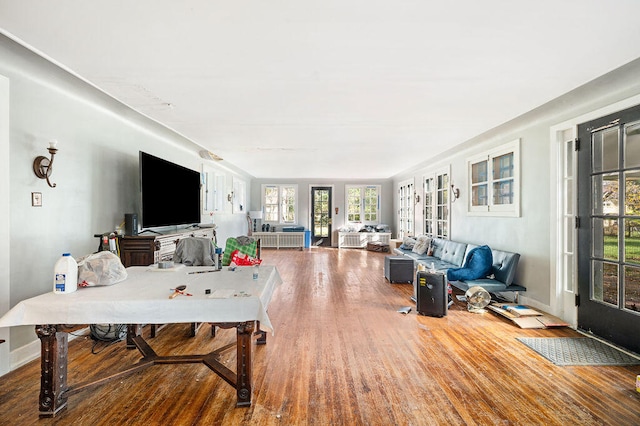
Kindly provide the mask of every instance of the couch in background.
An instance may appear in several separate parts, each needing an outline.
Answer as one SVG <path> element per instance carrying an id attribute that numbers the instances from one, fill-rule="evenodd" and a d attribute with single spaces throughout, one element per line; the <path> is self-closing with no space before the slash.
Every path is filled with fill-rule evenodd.
<path id="1" fill-rule="evenodd" d="M 419 247 L 409 248 L 404 244 L 394 250 L 395 254 L 407 256 L 413 259 L 415 264 L 423 264 L 427 270 L 433 269 L 446 274 L 447 269 L 463 267 L 468 252 L 478 246 L 470 244 L 437 238 L 418 237 L 415 244 Z M 493 260 L 490 274 L 486 277 L 471 280 L 451 281 L 451 285 L 464 291 L 473 286 L 480 286 L 492 293 L 499 292 L 515 292 L 526 291 L 525 287 L 518 285 L 513 282 L 520 254 L 498 250 L 491 248 Z M 427 252 L 422 252 L 424 245 L 429 239 Z M 419 249 L 414 252 L 414 248 Z"/>

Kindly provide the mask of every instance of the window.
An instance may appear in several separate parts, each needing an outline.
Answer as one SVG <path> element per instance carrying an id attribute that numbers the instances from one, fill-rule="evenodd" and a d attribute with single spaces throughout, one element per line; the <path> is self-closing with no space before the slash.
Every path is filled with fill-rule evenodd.
<path id="1" fill-rule="evenodd" d="M 346 185 L 346 190 L 347 222 L 355 222 L 372 225 L 380 223 L 380 197 L 381 187 L 377 185 L 356 186 L 352 185 Z"/>
<path id="2" fill-rule="evenodd" d="M 201 196 L 202 200 L 201 202 L 202 206 L 203 214 L 207 214 L 211 215 L 215 212 L 222 212 L 225 206 L 224 202 L 225 198 L 225 175 L 222 173 L 206 167 L 203 164 L 203 169 L 201 175 L 202 192 Z"/>
<path id="3" fill-rule="evenodd" d="M 415 194 L 414 181 L 412 179 L 406 181 L 400 182 L 398 190 L 398 204 L 399 208 L 398 215 L 398 238 L 403 238 L 407 236 L 415 236 L 414 218 Z"/>
<path id="4" fill-rule="evenodd" d="M 519 162 L 519 147 L 520 143 L 518 139 L 493 150 L 467 160 L 469 177 L 469 200 L 468 213 L 474 215 L 509 216 L 519 217 L 520 213 Z"/>
<path id="5" fill-rule="evenodd" d="M 430 236 L 448 239 L 450 232 L 450 191 L 449 168 L 448 168 L 426 175 L 423 179 L 424 203 L 424 234 Z"/>
<path id="6" fill-rule="evenodd" d="M 435 217 L 434 213 L 435 207 L 434 198 L 435 200 L 435 177 L 432 176 L 424 178 L 424 220 L 425 218 L 424 234 L 430 236 L 434 236 L 436 227 L 435 226 Z"/>
<path id="7" fill-rule="evenodd" d="M 234 177 L 232 182 L 233 186 L 233 213 L 245 213 L 246 209 L 246 184 L 245 182 Z"/>
<path id="8" fill-rule="evenodd" d="M 297 185 L 262 185 L 262 192 L 263 196 L 262 205 L 264 213 L 264 217 L 263 222 L 268 223 L 283 223 L 287 224 L 296 223 L 297 217 L 297 194 L 298 190 Z"/>

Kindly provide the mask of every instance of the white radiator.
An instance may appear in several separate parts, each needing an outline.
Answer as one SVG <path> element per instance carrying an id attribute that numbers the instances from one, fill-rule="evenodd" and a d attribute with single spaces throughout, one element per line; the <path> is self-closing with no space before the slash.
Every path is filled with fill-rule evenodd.
<path id="1" fill-rule="evenodd" d="M 261 248 L 304 248 L 304 240 L 305 232 L 254 232 L 253 236 L 261 239 Z"/>
<path id="2" fill-rule="evenodd" d="M 391 233 L 365 232 L 339 232 L 339 241 L 338 248 L 365 248 L 368 242 L 380 242 L 386 244 L 390 244 Z"/>

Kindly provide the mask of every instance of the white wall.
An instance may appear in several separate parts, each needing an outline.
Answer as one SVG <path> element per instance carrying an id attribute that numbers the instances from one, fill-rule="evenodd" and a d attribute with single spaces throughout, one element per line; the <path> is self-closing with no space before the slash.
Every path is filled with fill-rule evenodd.
<path id="1" fill-rule="evenodd" d="M 488 132 L 472 139 L 434 159 L 430 159 L 425 154 L 425 161 L 416 167 L 394 176 L 394 185 L 410 177 L 415 177 L 416 183 L 420 182 L 423 172 L 434 164 L 450 164 L 452 181 L 460 188 L 461 198 L 452 205 L 451 218 L 451 239 L 478 244 L 486 244 L 497 249 L 517 252 L 522 255 L 514 282 L 527 287 L 527 292 L 523 294 L 535 304 L 551 311 L 552 280 L 556 266 L 555 241 L 553 234 L 555 227 L 557 193 L 549 191 L 555 187 L 556 172 L 555 153 L 551 150 L 556 141 L 550 141 L 550 128 L 557 124 L 640 93 L 640 59 L 638 59 Z M 516 218 L 506 217 L 480 217 L 467 215 L 469 191 L 467 187 L 467 158 L 518 138 L 521 138 L 521 216 Z M 423 220 L 418 211 L 417 224 Z"/>
<path id="2" fill-rule="evenodd" d="M 339 228 L 345 224 L 346 211 L 345 198 L 345 185 L 381 185 L 381 223 L 386 224 L 393 228 L 395 221 L 395 216 L 393 208 L 394 190 L 392 179 L 366 180 L 356 180 L 300 179 L 253 179 L 252 184 L 249 210 L 260 210 L 262 201 L 261 189 L 263 184 L 298 184 L 298 225 L 304 226 L 306 229 L 310 229 L 310 186 L 333 185 L 333 208 L 339 208 L 339 213 L 332 212 L 332 245 L 337 247 L 338 241 L 337 233 Z"/>
<path id="3" fill-rule="evenodd" d="M 11 308 L 21 300 L 51 291 L 51 272 L 56 259 L 64 252 L 70 252 L 76 257 L 95 252 L 98 242 L 94 234 L 112 231 L 123 221 L 125 212 L 139 212 L 138 152 L 142 150 L 199 171 L 204 161 L 198 155 L 199 146 L 133 111 L 88 84 L 46 61 L 0 34 L 0 75 L 6 76 L 10 82 L 10 140 L 9 144 L 7 164 L 11 163 L 8 198 L 10 218 L 10 302 Z M 55 157 L 52 180 L 58 187 L 52 188 L 33 174 L 32 163 L 36 155 L 47 155 L 48 140 L 58 139 L 59 152 Z M 245 214 L 235 215 L 225 211 L 214 218 L 222 238 L 246 228 Z M 12 352 L 35 341 L 36 337 L 33 327 L 13 327 L 10 334 Z M 33 191 L 42 193 L 43 207 L 31 207 L 31 195 Z M 245 179 L 249 189 L 251 176 L 231 168 L 227 181 L 231 183 L 233 174 Z M 0 225 L 5 216 L 0 212 Z M 202 221 L 211 222 L 209 216 Z M 10 169 L 2 167 L 3 172 Z"/>

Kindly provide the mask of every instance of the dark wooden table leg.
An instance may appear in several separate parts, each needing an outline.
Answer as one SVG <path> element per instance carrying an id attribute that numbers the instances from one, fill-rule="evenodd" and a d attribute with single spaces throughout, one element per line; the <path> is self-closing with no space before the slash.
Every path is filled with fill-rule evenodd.
<path id="1" fill-rule="evenodd" d="M 260 329 L 260 321 L 257 321 L 257 329 L 254 333 L 258 336 L 256 344 L 261 345 L 267 344 L 266 343 L 267 336 L 266 332 Z"/>
<path id="2" fill-rule="evenodd" d="M 136 346 L 133 340 L 136 336 L 140 335 L 142 331 L 142 326 L 138 324 L 129 324 L 127 325 L 126 348 L 129 349 L 136 349 Z"/>
<path id="3" fill-rule="evenodd" d="M 39 411 L 40 417 L 54 417 L 58 412 L 66 407 L 67 401 L 67 397 L 64 392 L 67 390 L 67 366 L 68 344 L 68 336 L 67 332 L 57 330 L 59 326 L 53 325 L 36 325 L 35 330 L 41 342 L 41 385 L 39 399 Z"/>
<path id="4" fill-rule="evenodd" d="M 243 323 L 237 325 L 237 367 L 236 371 L 237 377 L 236 387 L 237 393 L 237 406 L 247 406 L 251 405 L 252 387 L 252 337 L 255 327 L 254 321 Z"/>

